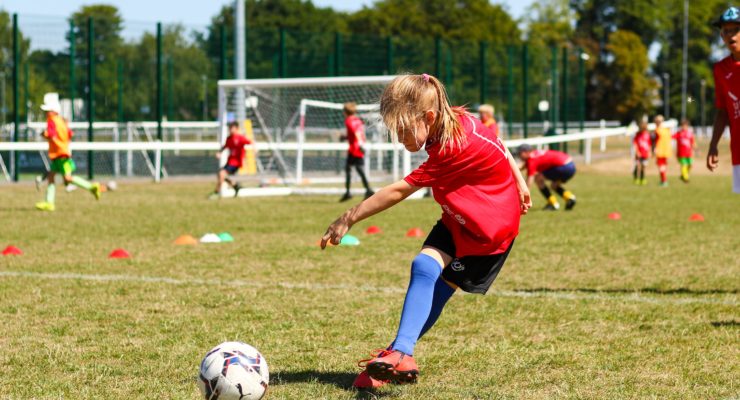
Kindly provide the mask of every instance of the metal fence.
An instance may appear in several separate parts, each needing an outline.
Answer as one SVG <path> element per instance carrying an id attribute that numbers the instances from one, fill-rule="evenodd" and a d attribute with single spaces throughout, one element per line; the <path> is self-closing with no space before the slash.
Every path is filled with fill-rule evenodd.
<path id="1" fill-rule="evenodd" d="M 11 141 L 26 141 L 31 137 L 30 123 L 44 120 L 39 107 L 46 92 L 58 92 L 62 99 L 64 114 L 70 121 L 85 121 L 89 128 L 76 131 L 88 141 L 96 141 L 95 121 L 155 121 L 154 137 L 165 141 L 162 121 L 212 121 L 216 119 L 216 81 L 233 77 L 234 53 L 234 28 L 219 21 L 207 26 L 119 21 L 103 18 L 20 16 L 0 12 L 0 73 L 0 123 L 20 127 L 12 130 Z M 406 72 L 435 74 L 444 82 L 453 103 L 475 108 L 482 103 L 491 103 L 507 137 L 525 137 L 543 134 L 543 125 L 567 133 L 569 129 L 582 129 L 585 116 L 585 85 L 584 56 L 580 49 L 565 46 L 545 47 L 521 42 L 497 43 L 424 37 L 383 37 L 335 32 L 302 32 L 284 29 L 247 28 L 247 77 L 252 78 L 380 75 Z M 87 173 L 92 178 L 95 163 L 91 160 Z"/>

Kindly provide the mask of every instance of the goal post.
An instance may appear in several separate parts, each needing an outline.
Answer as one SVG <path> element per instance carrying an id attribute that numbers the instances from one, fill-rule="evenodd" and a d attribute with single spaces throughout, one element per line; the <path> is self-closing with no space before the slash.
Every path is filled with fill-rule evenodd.
<path id="1" fill-rule="evenodd" d="M 225 143 L 228 122 L 237 121 L 242 116 L 251 122 L 258 150 L 256 159 L 258 174 L 264 181 L 292 186 L 315 184 L 338 184 L 344 182 L 344 167 L 347 145 L 339 140 L 345 132 L 343 109 L 346 102 L 354 102 L 357 106 L 358 116 L 364 121 L 367 140 L 365 163 L 366 171 L 372 179 L 386 181 L 400 176 L 400 169 L 407 173 L 411 166 L 403 166 L 404 151 L 401 145 L 387 142 L 388 135 L 378 113 L 380 96 L 385 87 L 396 76 L 361 76 L 353 77 L 223 80 L 218 82 L 219 104 L 220 142 Z M 289 145 L 295 144 L 294 151 Z"/>

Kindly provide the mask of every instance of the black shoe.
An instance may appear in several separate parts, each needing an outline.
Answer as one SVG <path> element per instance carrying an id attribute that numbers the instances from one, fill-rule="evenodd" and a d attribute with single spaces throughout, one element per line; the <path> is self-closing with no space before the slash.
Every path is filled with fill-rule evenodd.
<path id="1" fill-rule="evenodd" d="M 576 204 L 576 199 L 570 199 L 566 201 L 565 210 L 572 210 L 573 208 Z"/>
<path id="2" fill-rule="evenodd" d="M 238 197 L 238 194 L 241 188 L 243 188 L 238 183 L 233 186 L 235 192 L 234 197 Z"/>
<path id="3" fill-rule="evenodd" d="M 345 193 L 340 200 L 340 202 L 344 202 L 350 200 L 352 197 L 353 196 L 349 193 Z"/>
<path id="4" fill-rule="evenodd" d="M 553 205 L 548 203 L 543 209 L 543 211 L 556 211 L 559 209 Z"/>
<path id="5" fill-rule="evenodd" d="M 365 197 L 364 198 L 366 199 L 370 197 L 375 194 L 375 192 L 371 190 L 367 190 L 365 193 Z"/>

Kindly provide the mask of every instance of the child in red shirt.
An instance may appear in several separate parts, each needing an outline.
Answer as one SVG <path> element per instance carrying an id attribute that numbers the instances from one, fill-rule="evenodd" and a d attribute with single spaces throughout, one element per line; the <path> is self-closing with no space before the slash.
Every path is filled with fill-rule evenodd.
<path id="1" fill-rule="evenodd" d="M 647 122 L 643 121 L 639 125 L 639 130 L 635 135 L 633 142 L 635 153 L 635 163 L 633 173 L 634 183 L 637 185 L 646 185 L 647 181 L 645 177 L 645 170 L 652 148 L 652 139 L 647 127 Z"/>
<path id="2" fill-rule="evenodd" d="M 714 24 L 719 29 L 723 41 L 731 54 L 714 65 L 715 91 L 717 112 L 715 116 L 713 132 L 708 151 L 706 165 L 711 172 L 719 166 L 718 143 L 728 125 L 730 129 L 730 145 L 733 174 L 733 192 L 740 194 L 740 59 L 740 10 L 736 7 L 729 7 Z"/>
<path id="3" fill-rule="evenodd" d="M 351 170 L 353 165 L 361 179 L 366 191 L 365 198 L 370 197 L 374 192 L 370 187 L 364 171 L 364 151 L 362 147 L 366 141 L 363 122 L 356 114 L 357 110 L 355 102 L 349 102 L 344 104 L 343 110 L 345 118 L 346 135 L 341 137 L 342 141 L 346 139 L 349 143 L 345 169 L 346 177 L 345 185 L 347 190 L 344 195 L 340 200 L 341 202 L 346 201 L 352 198 L 350 190 L 351 182 Z"/>
<path id="4" fill-rule="evenodd" d="M 693 133 L 690 128 L 688 119 L 683 119 L 680 126 L 680 130 L 671 137 L 676 140 L 677 148 L 677 155 L 681 169 L 681 181 L 688 183 L 689 181 L 689 175 L 692 165 L 693 150 L 696 148 L 695 139 Z"/>
<path id="5" fill-rule="evenodd" d="M 210 196 L 211 200 L 220 197 L 220 191 L 224 181 L 235 190 L 234 198 L 237 196 L 241 186 L 226 175 L 233 175 L 242 167 L 245 154 L 245 146 L 253 144 L 248 138 L 240 133 L 239 128 L 239 122 L 233 121 L 228 124 L 229 131 L 229 135 L 221 149 L 216 155 L 217 159 L 221 159 L 221 153 L 228 148 L 229 155 L 226 163 L 223 168 L 219 170 L 217 184 L 215 190 Z"/>
<path id="6" fill-rule="evenodd" d="M 576 171 L 575 165 L 569 155 L 560 151 L 550 150 L 534 150 L 530 145 L 524 144 L 519 147 L 518 151 L 519 157 L 525 162 L 524 166 L 527 170 L 527 182 L 530 186 L 533 179 L 548 203 L 543 210 L 554 211 L 559 209 L 559 204 L 556 197 L 550 191 L 546 184 L 546 180 L 550 180 L 552 189 L 566 201 L 566 210 L 572 210 L 576 203 L 576 196 L 571 192 L 565 189 L 562 185 L 573 177 Z"/>
<path id="7" fill-rule="evenodd" d="M 386 87 L 380 102 L 380 113 L 390 132 L 412 153 L 424 148 L 428 154 L 427 161 L 403 179 L 382 189 L 358 205 L 348 210 L 329 226 L 321 241 L 322 249 L 330 242 L 336 245 L 353 225 L 396 204 L 423 187 L 431 187 L 434 198 L 442 207 L 442 215 L 412 263 L 410 280 L 396 337 L 390 346 L 365 362 L 365 369 L 354 382 L 354 386 L 360 388 L 378 387 L 388 382 L 405 383 L 416 382 L 419 371 L 413 356 L 413 350 L 417 340 L 434 325 L 447 301 L 458 287 L 467 292 L 485 293 L 499 272 L 511 249 L 518 232 L 520 215 L 526 213 L 531 204 L 529 192 L 513 158 L 503 143 L 477 119 L 463 109 L 450 107 L 444 87 L 435 77 L 423 75 L 400 75 Z"/>

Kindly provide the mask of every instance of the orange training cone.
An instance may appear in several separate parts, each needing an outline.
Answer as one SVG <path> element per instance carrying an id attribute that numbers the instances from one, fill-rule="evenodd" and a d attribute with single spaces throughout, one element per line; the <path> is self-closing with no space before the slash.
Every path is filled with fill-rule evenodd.
<path id="1" fill-rule="evenodd" d="M 608 217 L 609 219 L 614 220 L 620 220 L 621 218 L 621 214 L 617 212 L 613 212 L 608 215 Z"/>
<path id="2" fill-rule="evenodd" d="M 367 234 L 377 234 L 382 233 L 382 231 L 378 226 L 374 226 L 374 225 L 367 228 L 366 231 Z"/>
<path id="3" fill-rule="evenodd" d="M 694 221 L 701 222 L 705 221 L 705 219 L 702 214 L 696 213 L 694 214 L 693 214 L 689 217 L 689 221 Z"/>
<path id="4" fill-rule="evenodd" d="M 174 242 L 174 244 L 179 245 L 194 245 L 198 244 L 198 240 L 193 237 L 193 236 L 185 234 L 178 237 Z"/>
<path id="5" fill-rule="evenodd" d="M 119 248 L 114 250 L 109 254 L 109 258 L 130 258 L 130 254 L 125 250 L 121 248 Z"/>
<path id="6" fill-rule="evenodd" d="M 406 234 L 406 237 L 423 237 L 424 235 L 424 233 L 420 228 L 416 227 L 408 230 Z"/>
<path id="7" fill-rule="evenodd" d="M 9 245 L 2 251 L 2 255 L 22 255 L 23 253 L 20 249 L 14 246 L 10 245 Z"/>

